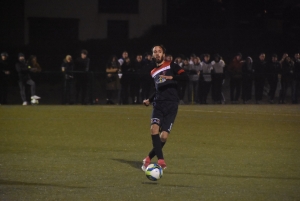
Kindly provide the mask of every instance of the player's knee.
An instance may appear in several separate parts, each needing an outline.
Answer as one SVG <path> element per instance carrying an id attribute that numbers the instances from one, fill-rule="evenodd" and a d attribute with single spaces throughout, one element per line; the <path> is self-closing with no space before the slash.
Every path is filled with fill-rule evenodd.
<path id="1" fill-rule="evenodd" d="M 164 131 L 163 131 L 160 136 L 160 138 L 162 142 L 166 142 L 168 137 L 168 132 Z"/>
<path id="2" fill-rule="evenodd" d="M 156 124 L 151 125 L 151 129 L 150 127 L 151 133 L 153 135 L 155 135 L 159 133 L 159 126 Z"/>

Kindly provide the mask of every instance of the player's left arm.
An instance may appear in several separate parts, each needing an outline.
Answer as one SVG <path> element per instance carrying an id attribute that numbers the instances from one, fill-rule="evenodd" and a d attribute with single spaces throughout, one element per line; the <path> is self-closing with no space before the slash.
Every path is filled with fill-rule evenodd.
<path id="1" fill-rule="evenodd" d="M 171 67 L 173 71 L 174 76 L 169 76 L 161 75 L 160 77 L 171 80 L 179 81 L 183 81 L 188 80 L 188 75 L 183 68 L 182 68 L 178 65 L 174 63 L 173 64 Z"/>

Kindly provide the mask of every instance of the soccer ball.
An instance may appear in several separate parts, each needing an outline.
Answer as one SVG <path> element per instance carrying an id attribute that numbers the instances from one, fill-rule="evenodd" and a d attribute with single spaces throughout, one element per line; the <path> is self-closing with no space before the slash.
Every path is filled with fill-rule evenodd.
<path id="1" fill-rule="evenodd" d="M 31 99 L 31 103 L 34 105 L 40 104 L 39 103 L 38 99 Z"/>
<path id="2" fill-rule="evenodd" d="M 156 181 L 160 179 L 163 175 L 163 169 L 158 164 L 154 163 L 155 164 L 150 164 L 146 169 L 145 173 L 147 178 L 152 181 Z"/>

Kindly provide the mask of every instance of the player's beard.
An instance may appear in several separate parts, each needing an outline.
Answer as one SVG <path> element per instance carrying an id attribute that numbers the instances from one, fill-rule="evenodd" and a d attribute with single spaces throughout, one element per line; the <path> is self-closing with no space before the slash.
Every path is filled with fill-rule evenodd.
<path id="1" fill-rule="evenodd" d="M 161 58 L 155 58 L 156 65 L 159 66 L 163 64 L 161 63 L 163 63 L 165 58 L 164 57 L 163 55 Z"/>

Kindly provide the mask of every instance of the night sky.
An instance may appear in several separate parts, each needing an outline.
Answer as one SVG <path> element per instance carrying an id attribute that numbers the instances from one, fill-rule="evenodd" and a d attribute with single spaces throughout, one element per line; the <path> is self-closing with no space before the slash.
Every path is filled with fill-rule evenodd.
<path id="1" fill-rule="evenodd" d="M 144 35 L 141 39 L 137 39 L 133 42 L 129 40 L 126 43 L 122 42 L 120 47 L 116 47 L 115 51 L 119 52 L 129 46 L 133 49 L 127 48 L 134 53 L 139 52 L 134 47 L 139 48 L 143 53 L 147 48 L 151 47 L 151 43 L 164 43 L 173 54 L 185 53 L 184 54 L 209 52 L 213 54 L 217 52 L 222 54 L 242 51 L 248 54 L 257 54 L 262 51 L 271 53 L 275 49 L 278 53 L 299 51 L 300 19 L 300 4 L 298 0 L 203 0 L 199 1 L 191 0 L 167 0 L 167 12 L 166 25 L 155 27 Z M 0 32 L 1 36 L 0 40 L 1 50 L 5 49 L 17 52 L 25 50 L 38 51 L 32 47 L 24 47 L 24 0 L 17 0 L 13 1 L 1 1 L 1 16 L 0 20 L 1 26 Z M 105 54 L 96 48 L 91 46 L 88 41 L 81 45 L 95 51 L 95 54 Z M 100 45 L 112 45 L 102 41 Z M 53 47 L 48 47 L 48 49 L 55 49 L 55 43 Z M 64 44 L 59 44 L 63 50 Z M 138 45 L 132 45 L 132 43 L 138 43 Z M 112 51 L 106 53 L 112 55 Z M 157 28 L 164 31 L 159 32 Z M 46 50 L 44 54 L 48 54 Z"/>

